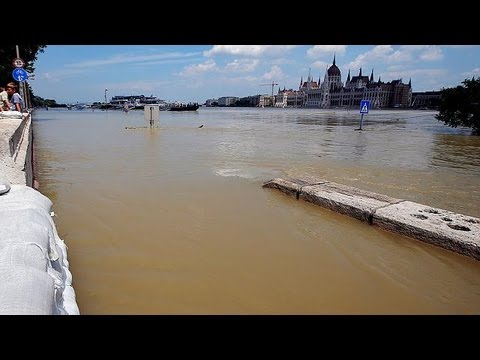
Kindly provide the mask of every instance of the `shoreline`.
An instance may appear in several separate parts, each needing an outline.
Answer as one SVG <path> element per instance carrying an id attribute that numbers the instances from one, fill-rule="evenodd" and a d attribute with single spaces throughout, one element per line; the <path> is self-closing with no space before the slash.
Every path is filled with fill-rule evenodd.
<path id="1" fill-rule="evenodd" d="M 24 113 L 14 117 L 0 117 L 0 169 L 2 190 L 0 194 L 0 294 L 0 314 L 11 315 L 70 315 L 79 314 L 79 309 L 75 299 L 75 292 L 72 285 L 72 276 L 67 258 L 67 248 L 63 240 L 59 237 L 53 220 L 52 201 L 38 191 L 39 183 L 35 179 L 35 161 L 32 122 L 32 113 Z"/>

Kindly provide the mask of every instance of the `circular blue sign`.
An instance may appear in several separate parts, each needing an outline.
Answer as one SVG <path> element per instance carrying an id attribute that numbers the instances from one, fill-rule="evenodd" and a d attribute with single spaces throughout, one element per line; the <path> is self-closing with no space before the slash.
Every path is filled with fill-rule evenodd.
<path id="1" fill-rule="evenodd" d="M 17 68 L 13 70 L 12 73 L 13 78 L 17 81 L 22 82 L 28 79 L 28 73 L 22 68 Z"/>

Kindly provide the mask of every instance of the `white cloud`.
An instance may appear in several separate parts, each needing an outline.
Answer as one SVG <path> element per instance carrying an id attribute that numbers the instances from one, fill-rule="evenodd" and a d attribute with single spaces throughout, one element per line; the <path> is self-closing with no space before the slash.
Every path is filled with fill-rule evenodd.
<path id="1" fill-rule="evenodd" d="M 384 62 L 389 64 L 394 63 L 401 63 L 403 64 L 412 62 L 413 58 L 413 55 L 412 50 L 404 49 L 400 49 L 395 51 L 394 51 L 390 54 L 383 54 L 386 56 L 379 56 L 378 60 L 379 59 Z"/>
<path id="2" fill-rule="evenodd" d="M 161 81 L 157 80 L 137 80 L 133 81 L 114 83 L 109 83 L 104 87 L 108 89 L 108 93 L 113 95 L 118 94 L 155 94 L 158 90 L 160 88 L 167 86 L 168 82 Z"/>
<path id="3" fill-rule="evenodd" d="M 268 61 L 269 64 L 276 65 L 289 65 L 294 66 L 296 60 L 284 58 L 276 58 Z"/>
<path id="4" fill-rule="evenodd" d="M 258 77 L 249 75 L 247 76 L 229 76 L 217 78 L 216 80 L 220 83 L 224 85 L 227 84 L 234 86 L 245 85 L 259 85 L 257 84 L 260 80 Z"/>
<path id="5" fill-rule="evenodd" d="M 224 70 L 230 72 L 252 72 L 257 67 L 259 63 L 259 59 L 240 59 L 242 60 L 235 59 L 234 61 L 229 63 L 225 66 Z"/>
<path id="6" fill-rule="evenodd" d="M 319 69 L 324 70 L 330 66 L 332 64 L 324 61 L 320 61 L 320 60 L 318 61 L 314 61 L 316 62 L 312 63 L 312 67 L 315 68 Z"/>
<path id="7" fill-rule="evenodd" d="M 358 69 L 364 67 L 368 64 L 374 64 L 385 60 L 390 54 L 394 53 L 393 49 L 391 45 L 380 45 L 376 46 L 371 50 L 357 56 L 353 61 L 348 64 L 348 68 L 354 69 Z"/>
<path id="8" fill-rule="evenodd" d="M 443 58 L 443 52 L 440 46 L 434 45 L 405 45 L 401 46 L 399 52 L 404 54 L 410 59 L 415 59 L 415 57 L 419 57 L 421 60 L 432 61 L 439 60 Z"/>
<path id="9" fill-rule="evenodd" d="M 408 51 L 418 51 L 424 49 L 426 49 L 430 47 L 430 45 L 403 45 L 399 48 Z"/>
<path id="10" fill-rule="evenodd" d="M 55 78 L 49 73 L 44 73 L 40 75 L 40 78 L 47 80 L 57 81 L 59 80 Z"/>
<path id="11" fill-rule="evenodd" d="M 185 58 L 161 60 L 153 61 L 140 62 L 132 64 L 132 65 L 140 67 L 143 67 L 153 65 L 179 64 L 184 63 L 195 61 L 202 61 L 200 60 L 204 58 L 197 57 L 199 58 Z"/>
<path id="12" fill-rule="evenodd" d="M 475 47 L 477 47 L 480 45 L 445 45 L 445 47 L 461 49 L 467 49 Z"/>
<path id="13" fill-rule="evenodd" d="M 363 68 L 376 65 L 377 64 L 401 64 L 401 66 L 406 66 L 411 65 L 420 60 L 427 61 L 433 61 L 443 59 L 443 54 L 442 50 L 439 46 L 433 45 L 407 45 L 401 46 L 396 50 L 390 45 L 379 45 L 364 53 L 357 56 L 353 61 L 348 64 L 348 68 L 355 69 Z"/>
<path id="14" fill-rule="evenodd" d="M 403 64 L 394 64 L 396 65 L 391 65 L 386 67 L 386 71 L 389 72 L 399 72 L 404 70 L 408 68 Z"/>
<path id="15" fill-rule="evenodd" d="M 274 65 L 269 72 L 266 73 L 261 76 L 262 79 L 267 80 L 278 81 L 284 78 L 285 75 L 284 74 L 280 67 L 276 65 Z"/>
<path id="16" fill-rule="evenodd" d="M 282 53 L 290 50 L 296 47 L 296 45 L 214 45 L 211 50 L 204 51 L 204 55 L 209 57 L 223 54 L 239 56 L 250 56 L 273 55 Z"/>
<path id="17" fill-rule="evenodd" d="M 65 66 L 67 67 L 82 68 L 99 67 L 97 66 L 108 65 L 130 63 L 151 62 L 160 60 L 173 59 L 183 59 L 186 57 L 198 56 L 201 53 L 197 52 L 184 53 L 180 52 L 171 52 L 167 53 L 163 53 L 144 55 L 120 54 L 104 59 L 92 60 L 69 64 Z"/>
<path id="18" fill-rule="evenodd" d="M 412 79 L 412 86 L 415 90 L 416 84 L 420 83 L 428 86 L 433 89 L 434 88 L 440 88 L 448 74 L 447 69 L 408 69 L 400 71 L 388 71 L 380 74 L 382 81 L 391 81 L 397 79 L 402 79 L 403 83 L 408 83 L 409 80 Z"/>
<path id="19" fill-rule="evenodd" d="M 39 74 L 38 78 L 44 79 L 51 82 L 60 82 L 67 79 L 83 74 L 88 73 L 89 71 L 85 69 L 61 69 L 63 70 L 53 71 L 48 72 L 41 74 Z"/>
<path id="20" fill-rule="evenodd" d="M 187 88 L 194 89 L 199 89 L 204 88 L 205 85 L 204 85 L 203 81 L 201 81 L 197 79 L 198 80 L 192 81 L 188 81 L 186 85 Z"/>
<path id="21" fill-rule="evenodd" d="M 315 58 L 323 56 L 327 54 L 344 54 L 346 50 L 347 46 L 345 45 L 316 45 L 311 48 L 307 50 L 307 55 L 310 57 Z"/>
<path id="22" fill-rule="evenodd" d="M 409 77 L 421 76 L 425 77 L 446 76 L 448 72 L 447 69 L 408 69 L 401 71 L 388 71 L 382 74 L 382 76 L 385 75 L 393 79 Z"/>
<path id="23" fill-rule="evenodd" d="M 443 58 L 443 53 L 441 49 L 437 46 L 433 46 L 429 47 L 424 51 L 420 54 L 420 59 L 428 61 L 432 61 L 439 60 Z"/>
<path id="24" fill-rule="evenodd" d="M 462 73 L 461 75 L 466 77 L 470 77 L 475 76 L 475 77 L 480 76 L 480 68 L 475 68 L 471 70 L 472 71 Z"/>
<path id="25" fill-rule="evenodd" d="M 214 71 L 218 69 L 216 64 L 214 60 L 210 59 L 209 59 L 203 63 L 190 65 L 185 67 L 184 68 L 179 74 L 181 76 L 190 76 L 209 71 Z"/>

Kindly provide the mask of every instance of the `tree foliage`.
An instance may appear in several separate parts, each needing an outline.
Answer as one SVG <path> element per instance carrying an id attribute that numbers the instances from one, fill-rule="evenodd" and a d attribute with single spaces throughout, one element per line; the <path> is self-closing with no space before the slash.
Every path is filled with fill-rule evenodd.
<path id="1" fill-rule="evenodd" d="M 34 107 L 45 107 L 54 108 L 63 107 L 63 108 L 67 107 L 67 104 L 58 104 L 57 105 L 56 100 L 50 99 L 44 99 L 38 96 L 33 96 L 31 100 Z"/>
<path id="2" fill-rule="evenodd" d="M 12 72 L 14 69 L 13 61 L 16 57 L 16 46 L 14 45 L 0 47 L 0 85 L 4 85 L 11 81 L 15 81 L 12 76 Z M 34 64 L 37 59 L 37 55 L 44 52 L 46 45 L 18 45 L 20 58 L 24 60 L 25 64 L 24 68 L 28 73 L 33 73 L 35 69 Z"/>
<path id="3" fill-rule="evenodd" d="M 448 126 L 456 128 L 458 126 L 462 126 L 471 128 L 473 134 L 480 135 L 480 78 L 473 77 L 471 80 L 465 79 L 462 84 L 454 88 L 450 88 L 442 89 L 439 110 L 439 114 L 435 116 L 438 120 L 443 122 Z"/>

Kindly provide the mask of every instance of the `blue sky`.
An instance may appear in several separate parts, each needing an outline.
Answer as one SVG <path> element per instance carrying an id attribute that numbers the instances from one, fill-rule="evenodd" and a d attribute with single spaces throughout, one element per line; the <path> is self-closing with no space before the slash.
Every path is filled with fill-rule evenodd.
<path id="1" fill-rule="evenodd" d="M 298 89 L 301 76 L 305 80 L 309 73 L 316 80 L 323 79 L 326 67 L 331 65 L 334 53 L 344 82 L 350 68 L 351 75 L 357 75 L 361 67 L 363 75 L 370 75 L 373 67 L 375 81 L 380 77 L 385 82 L 401 78 L 406 84 L 411 77 L 413 91 L 429 91 L 458 85 L 466 78 L 480 75 L 480 45 L 263 45 L 65 45 L 48 45 L 43 53 L 39 53 L 35 66 L 35 79 L 29 81 L 36 95 L 46 99 L 53 99 L 60 103 L 104 101 L 105 89 L 109 100 L 113 95 L 153 95 L 168 101 L 192 101 L 204 103 L 206 99 L 224 96 L 244 96 L 271 93 L 271 86 L 261 84 L 278 83 L 274 88 L 275 93 L 279 87 Z"/>

